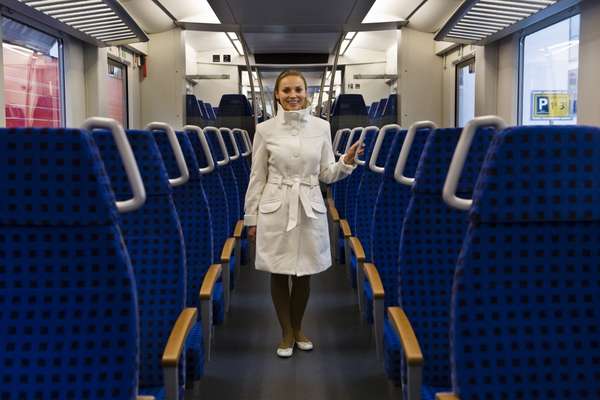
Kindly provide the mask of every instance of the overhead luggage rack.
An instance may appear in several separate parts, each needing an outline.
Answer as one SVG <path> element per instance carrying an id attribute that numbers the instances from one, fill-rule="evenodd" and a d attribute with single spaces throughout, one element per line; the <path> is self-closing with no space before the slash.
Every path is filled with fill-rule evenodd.
<path id="1" fill-rule="evenodd" d="M 84 41 L 101 47 L 148 41 L 148 37 L 120 4 L 115 0 L 2 0 L 3 12 L 16 12 L 36 20 Z"/>
<path id="2" fill-rule="evenodd" d="M 466 0 L 456 11 L 434 38 L 438 41 L 445 41 L 457 43 L 483 45 L 491 43 L 546 18 L 559 13 L 578 4 L 581 0 Z"/>

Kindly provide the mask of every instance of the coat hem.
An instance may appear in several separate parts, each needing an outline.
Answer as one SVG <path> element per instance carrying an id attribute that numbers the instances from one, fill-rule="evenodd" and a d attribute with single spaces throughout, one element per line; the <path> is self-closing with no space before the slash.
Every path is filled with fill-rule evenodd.
<path id="1" fill-rule="evenodd" d="M 333 265 L 329 264 L 328 266 L 321 266 L 315 270 L 302 272 L 294 271 L 288 271 L 274 270 L 270 268 L 266 267 L 255 266 L 255 269 L 262 272 L 266 272 L 278 274 L 297 276 L 304 276 L 317 274 L 325 271 Z"/>

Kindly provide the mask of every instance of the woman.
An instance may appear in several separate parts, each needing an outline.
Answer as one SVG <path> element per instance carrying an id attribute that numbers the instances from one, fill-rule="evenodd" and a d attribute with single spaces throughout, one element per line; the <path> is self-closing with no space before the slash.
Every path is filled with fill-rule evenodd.
<path id="1" fill-rule="evenodd" d="M 312 350 L 313 344 L 302 332 L 301 325 L 310 290 L 310 275 L 323 271 L 331 265 L 326 209 L 320 190 L 319 181 L 330 184 L 348 176 L 355 169 L 354 157 L 363 153 L 357 143 L 336 163 L 332 149 L 329 123 L 321 119 L 311 116 L 307 96 L 307 82 L 299 71 L 288 70 L 280 74 L 276 81 L 274 95 L 278 110 L 276 117 L 258 125 L 254 136 L 252 165 L 249 184 L 245 199 L 245 223 L 249 240 L 256 240 L 255 269 L 271 272 L 271 295 L 282 330 L 282 339 L 276 351 L 279 357 L 291 357 L 295 345 L 302 350 Z M 290 276 L 292 285 L 291 292 L 289 286 Z"/>

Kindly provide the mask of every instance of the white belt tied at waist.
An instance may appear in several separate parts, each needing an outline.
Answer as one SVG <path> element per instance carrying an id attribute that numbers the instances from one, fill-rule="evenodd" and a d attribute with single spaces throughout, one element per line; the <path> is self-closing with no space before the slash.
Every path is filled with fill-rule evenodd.
<path id="1" fill-rule="evenodd" d="M 291 187 L 291 189 L 288 193 L 288 201 L 289 205 L 288 216 L 288 223 L 285 231 L 289 231 L 296 227 L 298 220 L 298 204 L 301 203 L 307 217 L 314 219 L 318 219 L 312 209 L 311 200 L 307 196 L 305 192 L 300 190 L 301 185 L 312 187 L 319 186 L 319 181 L 318 176 L 314 175 L 304 178 L 285 178 L 279 174 L 274 176 L 269 176 L 268 183 L 276 184 L 280 186 L 285 185 Z"/>

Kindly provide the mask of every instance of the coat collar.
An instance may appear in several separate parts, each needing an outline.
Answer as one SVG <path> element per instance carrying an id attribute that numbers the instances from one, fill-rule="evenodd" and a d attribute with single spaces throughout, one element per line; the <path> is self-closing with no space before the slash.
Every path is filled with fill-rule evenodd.
<path id="1" fill-rule="evenodd" d="M 282 106 L 278 102 L 277 105 L 278 110 L 276 118 L 284 124 L 289 124 L 295 121 L 301 121 L 305 122 L 309 119 L 311 108 L 309 107 L 296 111 L 288 111 L 284 110 Z"/>

